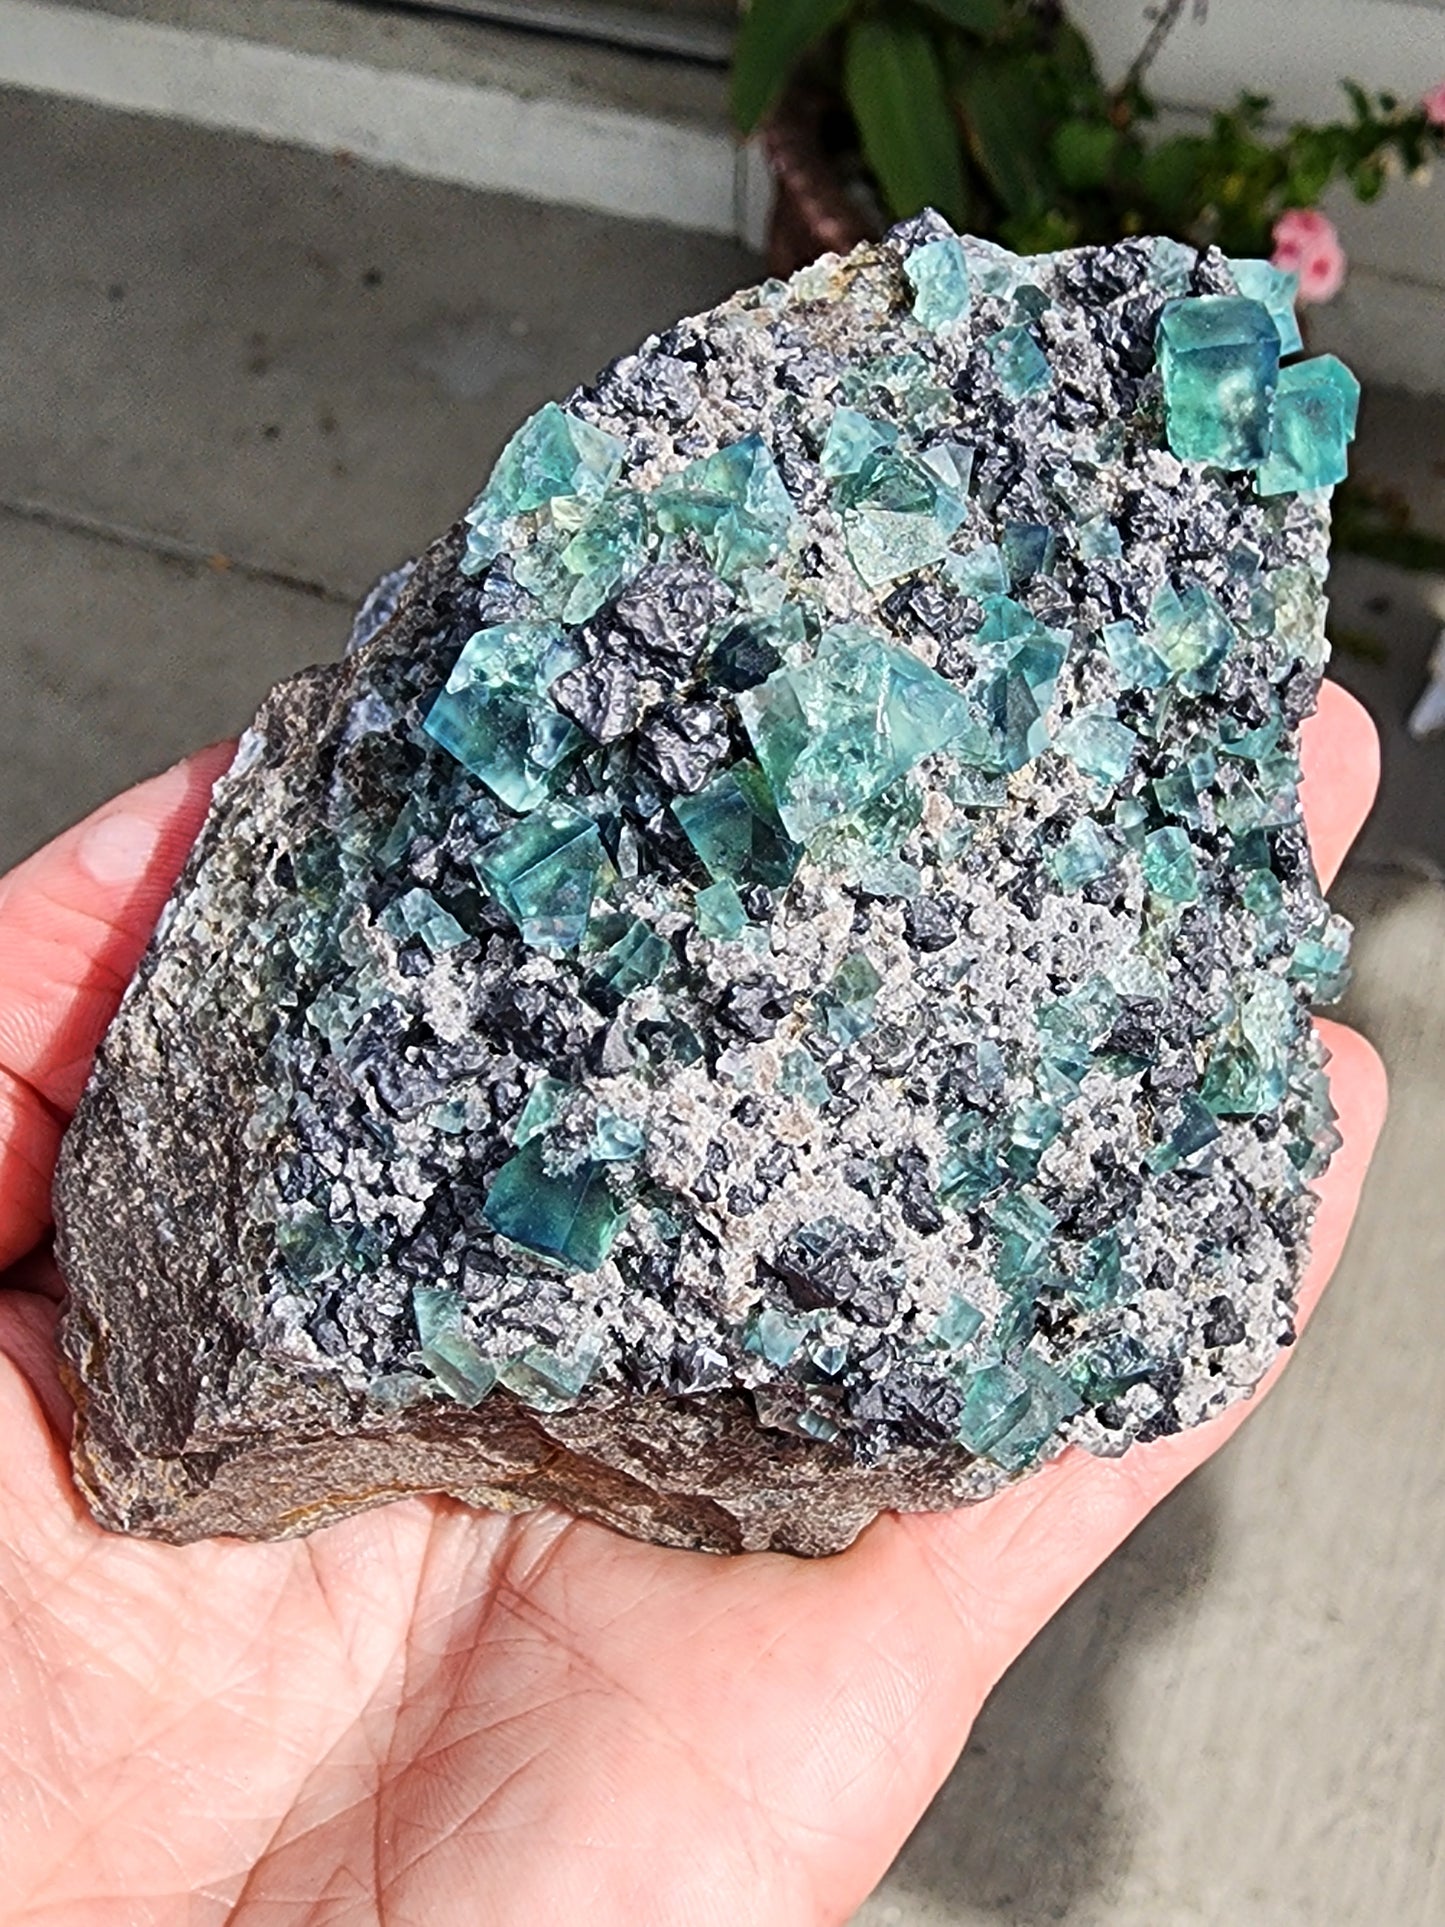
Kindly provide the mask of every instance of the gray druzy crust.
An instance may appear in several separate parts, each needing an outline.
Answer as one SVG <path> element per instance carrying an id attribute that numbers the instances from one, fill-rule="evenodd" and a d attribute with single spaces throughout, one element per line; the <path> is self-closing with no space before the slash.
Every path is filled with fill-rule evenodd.
<path id="1" fill-rule="evenodd" d="M 878 1512 L 981 1500 L 1073 1443 L 1105 1455 L 1202 1421 L 1251 1390 L 1292 1331 L 1317 1177 L 1336 1142 L 1309 1007 L 1342 987 L 1348 933 L 1322 902 L 1298 813 L 1297 736 L 1322 674 L 1327 489 L 1263 492 L 1274 469 L 1220 467 L 1173 453 L 1155 342 L 1164 305 L 1232 301 L 1268 385 L 1253 400 L 1267 439 L 1277 359 L 1223 257 L 1146 240 L 1021 261 L 926 218 L 676 326 L 519 430 L 468 517 L 372 600 L 344 660 L 281 685 L 248 730 L 98 1060 L 62 1154 L 56 1200 L 78 1480 L 103 1524 L 167 1539 L 290 1534 L 407 1492 L 442 1491 L 501 1510 L 554 1502 L 654 1541 L 715 1549 L 836 1550 Z"/>

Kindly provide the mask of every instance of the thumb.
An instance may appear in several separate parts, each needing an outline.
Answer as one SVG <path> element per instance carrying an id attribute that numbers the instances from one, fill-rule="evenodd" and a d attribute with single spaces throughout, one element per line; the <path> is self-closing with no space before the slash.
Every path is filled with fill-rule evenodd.
<path id="1" fill-rule="evenodd" d="M 117 798 L 26 860 L 0 882 L 0 1267 L 31 1248 L 50 1223 L 49 1189 L 60 1136 L 83 1087 L 96 1047 L 133 972 L 207 809 L 213 784 L 230 761 L 233 744 L 210 747 Z"/>

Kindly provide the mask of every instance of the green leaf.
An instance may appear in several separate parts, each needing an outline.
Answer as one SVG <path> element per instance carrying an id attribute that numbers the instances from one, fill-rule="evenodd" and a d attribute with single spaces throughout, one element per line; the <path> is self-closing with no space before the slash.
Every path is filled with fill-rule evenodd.
<path id="1" fill-rule="evenodd" d="M 1147 152 L 1140 171 L 1141 185 L 1161 217 L 1166 230 L 1177 234 L 1187 230 L 1200 213 L 1200 183 L 1210 152 L 1209 143 L 1201 138 L 1184 136 L 1162 143 Z"/>
<path id="2" fill-rule="evenodd" d="M 1008 212 L 1019 217 L 1034 214 L 1048 207 L 1056 195 L 1048 160 L 1052 130 L 1044 76 L 1017 58 L 981 54 L 957 63 L 957 95 L 974 157 Z"/>
<path id="3" fill-rule="evenodd" d="M 1055 133 L 1052 150 L 1053 162 L 1062 183 L 1070 192 L 1087 192 L 1102 187 L 1110 177 L 1113 162 L 1120 140 L 1119 131 L 1106 121 L 1078 119 L 1064 122 Z"/>
<path id="4" fill-rule="evenodd" d="M 845 92 L 860 133 L 865 154 L 893 214 L 901 219 L 932 205 L 959 228 L 968 224 L 968 200 L 959 141 L 935 44 L 927 31 L 906 16 L 872 14 L 855 21 L 848 32 L 844 66 Z"/>
<path id="5" fill-rule="evenodd" d="M 1000 31 L 1008 16 L 1008 10 L 1003 0 L 922 0 L 923 5 L 949 23 L 984 38 L 991 37 Z"/>
<path id="6" fill-rule="evenodd" d="M 754 0 L 741 21 L 735 47 L 732 76 L 732 109 L 736 122 L 745 133 L 751 131 L 772 106 L 804 53 L 843 19 L 855 0 Z"/>

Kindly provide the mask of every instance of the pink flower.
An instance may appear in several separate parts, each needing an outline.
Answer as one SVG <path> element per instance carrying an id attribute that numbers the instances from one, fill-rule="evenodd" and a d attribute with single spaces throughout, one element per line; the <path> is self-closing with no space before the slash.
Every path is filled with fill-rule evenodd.
<path id="1" fill-rule="evenodd" d="M 1299 275 L 1299 300 L 1318 303 L 1329 301 L 1339 292 L 1345 278 L 1346 259 L 1333 223 L 1318 210 L 1289 209 L 1279 217 L 1273 228 L 1273 265 Z"/>
<path id="2" fill-rule="evenodd" d="M 1427 120 L 1436 127 L 1445 128 L 1445 80 L 1443 80 L 1426 94 L 1421 104 Z"/>

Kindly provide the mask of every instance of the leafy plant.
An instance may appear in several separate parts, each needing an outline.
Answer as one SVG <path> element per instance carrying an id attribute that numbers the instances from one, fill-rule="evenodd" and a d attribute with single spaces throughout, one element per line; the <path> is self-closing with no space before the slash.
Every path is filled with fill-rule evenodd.
<path id="1" fill-rule="evenodd" d="M 1268 254 L 1274 224 L 1288 208 L 1311 208 L 1329 185 L 1343 180 L 1362 201 L 1376 198 L 1393 172 L 1416 172 L 1445 150 L 1445 131 L 1425 109 L 1344 82 L 1350 113 L 1334 123 L 1269 129 L 1267 97 L 1247 92 L 1200 131 L 1157 138 L 1155 107 L 1145 85 L 1148 65 L 1183 2 L 1167 0 L 1141 53 L 1120 86 L 1105 87 L 1086 37 L 1048 0 L 754 0 L 740 27 L 733 74 L 733 108 L 740 127 L 749 131 L 766 117 L 793 78 L 811 73 L 845 105 L 854 143 L 886 214 L 898 218 L 932 204 L 954 221 L 1026 253 L 1156 231 L 1242 255 Z"/>

